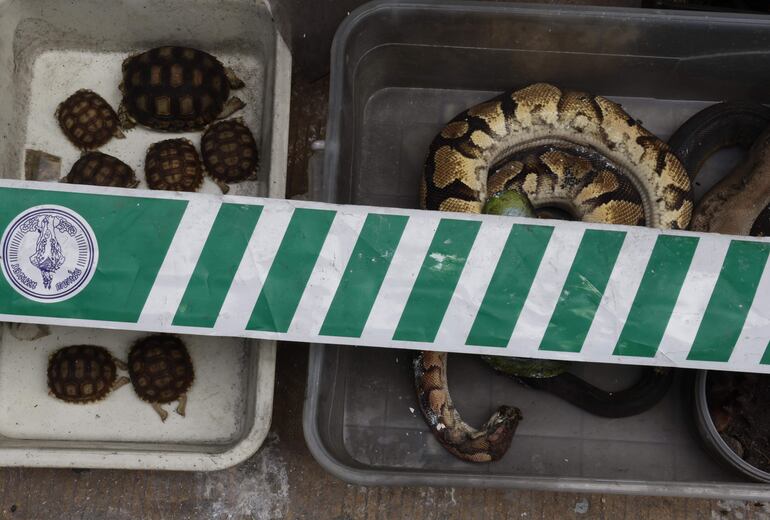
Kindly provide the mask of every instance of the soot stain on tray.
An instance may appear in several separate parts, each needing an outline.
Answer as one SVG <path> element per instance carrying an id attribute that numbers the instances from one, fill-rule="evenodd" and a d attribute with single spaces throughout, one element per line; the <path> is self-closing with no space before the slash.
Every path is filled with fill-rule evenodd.
<path id="1" fill-rule="evenodd" d="M 767 412 L 767 407 L 770 402 L 770 375 L 724 372 L 711 372 L 707 380 L 707 396 L 712 420 L 721 437 L 734 452 L 749 464 L 763 471 L 770 472 L 770 416 Z"/>

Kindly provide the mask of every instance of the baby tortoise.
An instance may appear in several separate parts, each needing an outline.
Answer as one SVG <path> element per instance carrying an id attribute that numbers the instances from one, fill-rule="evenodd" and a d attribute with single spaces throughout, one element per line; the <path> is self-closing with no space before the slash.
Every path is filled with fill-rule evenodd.
<path id="1" fill-rule="evenodd" d="M 214 119 L 227 117 L 246 105 L 236 97 L 230 98 L 230 90 L 242 88 L 245 84 L 213 56 L 203 51 L 186 47 L 166 46 L 153 49 L 128 58 L 123 63 L 123 80 L 120 87 L 124 97 L 118 114 L 123 128 L 131 128 L 137 123 L 159 131 L 176 132 L 201 130 Z"/>
<path id="2" fill-rule="evenodd" d="M 175 401 L 179 401 L 175 412 L 184 417 L 187 398 L 187 392 L 194 380 L 194 370 L 191 358 L 183 342 L 178 337 L 171 335 L 157 334 L 145 337 L 136 342 L 129 352 L 128 363 L 131 380 L 134 389 L 139 397 L 150 404 L 164 422 L 169 414 L 160 406 Z"/>
<path id="3" fill-rule="evenodd" d="M 82 89 L 74 93 L 59 105 L 56 112 L 56 117 L 62 130 L 67 138 L 77 147 L 82 150 L 94 150 L 104 145 L 114 137 L 121 138 L 125 137 L 120 128 L 120 122 L 117 114 L 112 108 L 101 96 L 90 90 Z"/>
<path id="4" fill-rule="evenodd" d="M 68 175 L 63 178 L 62 182 L 110 187 L 118 187 L 133 188 L 140 184 L 132 168 L 117 158 L 100 152 L 89 152 L 82 155 L 73 165 Z"/>
<path id="5" fill-rule="evenodd" d="M 230 190 L 226 183 L 238 182 L 249 179 L 256 179 L 259 162 L 257 146 L 253 135 L 242 119 L 238 118 L 215 123 L 208 127 L 202 137 L 201 144 L 201 152 L 204 164 L 208 173 L 220 186 L 225 193 Z"/>
<path id="6" fill-rule="evenodd" d="M 203 181 L 203 166 L 192 142 L 184 138 L 160 141 L 151 145 L 147 152 L 145 162 L 145 172 L 147 183 L 151 189 L 175 191 L 196 191 Z"/>
<path id="7" fill-rule="evenodd" d="M 124 377 L 117 378 L 117 368 L 127 370 L 126 364 L 112 356 L 105 348 L 93 345 L 74 345 L 57 350 L 50 356 L 47 371 L 47 380 L 50 394 L 63 401 L 82 404 L 101 400 L 113 390 L 122 386 L 129 382 L 128 378 Z"/>

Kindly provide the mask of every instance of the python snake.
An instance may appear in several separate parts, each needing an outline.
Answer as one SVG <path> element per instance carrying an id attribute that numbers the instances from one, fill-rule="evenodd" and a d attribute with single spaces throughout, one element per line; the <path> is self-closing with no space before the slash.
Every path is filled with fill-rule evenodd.
<path id="1" fill-rule="evenodd" d="M 685 168 L 669 148 L 614 102 L 600 96 L 565 90 L 543 83 L 504 93 L 459 114 L 444 127 L 431 143 L 420 185 L 420 201 L 423 209 L 456 212 L 480 213 L 489 195 L 505 190 L 518 190 L 525 194 L 537 210 L 552 208 L 588 222 L 636 225 L 673 229 L 687 229 L 692 211 L 691 186 Z M 501 406 L 479 431 L 465 423 L 454 406 L 448 389 L 446 353 L 425 351 L 416 358 L 414 367 L 419 405 L 433 433 L 441 444 L 460 459 L 476 462 L 496 461 L 507 451 L 522 415 L 516 407 Z"/>
<path id="2" fill-rule="evenodd" d="M 748 151 L 743 160 L 705 194 L 695 207 L 690 228 L 695 231 L 740 235 L 770 236 L 770 141 L 770 108 L 758 104 L 746 102 L 725 102 L 710 106 L 691 117 L 676 131 L 669 141 L 673 151 L 682 159 L 692 179 L 697 179 L 702 166 L 711 155 L 722 148 L 738 146 Z"/>

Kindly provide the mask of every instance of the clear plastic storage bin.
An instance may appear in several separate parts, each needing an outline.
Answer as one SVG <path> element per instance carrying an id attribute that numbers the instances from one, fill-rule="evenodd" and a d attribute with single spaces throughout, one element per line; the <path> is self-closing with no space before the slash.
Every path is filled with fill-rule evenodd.
<path id="1" fill-rule="evenodd" d="M 711 103 L 731 98 L 770 102 L 770 17 L 649 11 L 645 10 L 462 2 L 401 2 L 372 2 L 350 15 L 339 28 L 333 47 L 328 128 L 322 181 L 316 197 L 327 202 L 415 208 L 418 204 L 418 181 L 430 141 L 446 122 L 460 111 L 501 91 L 540 81 L 604 95 L 620 102 L 650 130 L 665 139 L 691 115 Z M 690 425 L 691 406 L 686 401 L 690 386 L 675 383 L 665 400 L 644 414 L 622 420 L 593 417 L 548 394 L 531 390 L 495 373 L 474 355 L 450 355 L 449 385 L 458 410 L 471 424 L 481 425 L 501 403 L 521 407 L 524 416 L 508 454 L 495 464 L 470 464 L 454 458 L 433 438 L 419 411 L 413 383 L 412 352 L 379 349 L 313 345 L 303 423 L 310 450 L 322 466 L 341 479 L 358 484 L 434 485 L 537 488 L 541 489 L 708 497 L 769 498 L 770 487 L 752 484 L 716 464 L 699 445 Z M 628 385 L 639 370 L 632 366 L 580 365 L 575 372 L 611 391 Z M 737 156 L 726 151 L 710 162 L 695 193 L 699 196 Z"/>

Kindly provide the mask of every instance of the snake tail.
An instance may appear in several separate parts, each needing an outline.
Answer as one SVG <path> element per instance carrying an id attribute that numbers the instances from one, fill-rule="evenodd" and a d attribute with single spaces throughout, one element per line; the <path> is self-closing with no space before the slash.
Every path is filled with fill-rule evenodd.
<path id="1" fill-rule="evenodd" d="M 419 382 L 417 389 L 419 406 L 437 440 L 450 452 L 458 458 L 471 462 L 488 462 L 500 459 L 509 448 L 517 426 L 522 417 L 521 411 L 517 407 L 500 406 L 487 422 L 478 430 L 465 423 L 455 408 L 448 390 L 446 353 L 424 351 L 417 356 L 414 363 L 415 380 Z"/>

